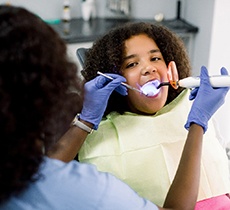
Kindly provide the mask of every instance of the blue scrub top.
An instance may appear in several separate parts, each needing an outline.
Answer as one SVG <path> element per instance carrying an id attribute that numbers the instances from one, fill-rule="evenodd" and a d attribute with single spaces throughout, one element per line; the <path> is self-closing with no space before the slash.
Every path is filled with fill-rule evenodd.
<path id="1" fill-rule="evenodd" d="M 121 210 L 158 210 L 157 206 L 149 201 L 144 199 L 139 196 L 127 185 L 108 173 L 98 172 L 95 166 L 74 161 L 67 163 L 58 160 L 45 157 L 44 162 L 41 166 L 39 172 L 41 174 L 41 178 L 37 181 L 33 183 L 17 197 L 15 196 L 11 198 L 0 206 L 0 210 L 44 210 Z"/>

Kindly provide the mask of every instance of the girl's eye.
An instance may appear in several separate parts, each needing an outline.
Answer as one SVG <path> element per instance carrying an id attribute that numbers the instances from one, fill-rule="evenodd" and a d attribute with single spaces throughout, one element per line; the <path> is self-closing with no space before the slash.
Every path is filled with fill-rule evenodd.
<path id="1" fill-rule="evenodd" d="M 132 62 L 134 63 L 130 63 L 126 65 L 126 68 L 131 68 L 137 65 L 139 63 L 136 62 Z"/>
<path id="2" fill-rule="evenodd" d="M 162 59 L 159 57 L 154 57 L 150 59 L 152 60 L 150 61 L 157 61 Z"/>

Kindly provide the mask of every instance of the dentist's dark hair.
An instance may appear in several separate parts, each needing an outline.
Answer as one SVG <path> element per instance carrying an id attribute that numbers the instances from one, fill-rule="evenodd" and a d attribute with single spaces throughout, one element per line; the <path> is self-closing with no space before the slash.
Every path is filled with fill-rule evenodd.
<path id="1" fill-rule="evenodd" d="M 34 176 L 37 172 L 42 162 L 44 156 L 43 152 L 66 131 L 69 126 L 63 122 L 70 122 L 75 113 L 81 110 L 81 98 L 80 94 L 82 85 L 77 77 L 77 72 L 76 65 L 68 60 L 66 52 L 66 46 L 64 42 L 51 27 L 44 22 L 38 17 L 25 9 L 19 7 L 4 6 L 0 6 L 0 109 L 0 131 L 1 135 L 0 144 L 0 203 L 7 199 L 12 195 L 16 195 L 24 190 L 31 182 L 36 181 L 39 176 Z M 74 94 L 69 93 L 73 90 L 75 90 Z"/>

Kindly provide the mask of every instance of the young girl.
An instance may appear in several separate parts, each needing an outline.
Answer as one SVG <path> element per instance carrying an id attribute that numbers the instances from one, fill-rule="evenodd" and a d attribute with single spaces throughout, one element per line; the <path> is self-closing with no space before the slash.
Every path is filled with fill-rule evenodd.
<path id="1" fill-rule="evenodd" d="M 184 124 L 192 103 L 188 99 L 189 91 L 181 88 L 175 89 L 170 86 L 162 86 L 158 94 L 150 97 L 132 90 L 128 90 L 128 96 L 122 96 L 115 91 L 111 94 L 104 117 L 97 130 L 93 134 L 89 135 L 79 154 L 79 161 L 95 164 L 99 170 L 109 172 L 130 185 L 140 195 L 151 200 L 158 205 L 162 205 L 169 187 L 175 174 L 187 132 L 184 128 Z M 176 63 L 179 79 L 190 76 L 190 64 L 184 45 L 178 37 L 164 27 L 147 23 L 130 23 L 114 29 L 94 43 L 93 47 L 87 52 L 86 61 L 82 74 L 87 81 L 97 76 L 97 70 L 106 73 L 114 73 L 122 75 L 126 78 L 128 84 L 137 88 L 156 80 L 163 82 L 168 81 L 169 76 L 175 68 L 170 64 L 171 60 Z M 199 193 L 196 209 L 208 209 L 215 203 L 214 209 L 222 207 L 230 209 L 230 200 L 228 195 L 230 188 L 227 154 L 218 141 L 213 124 L 209 122 L 209 129 L 204 136 L 204 142 Z M 157 190 L 158 194 L 152 192 Z"/>

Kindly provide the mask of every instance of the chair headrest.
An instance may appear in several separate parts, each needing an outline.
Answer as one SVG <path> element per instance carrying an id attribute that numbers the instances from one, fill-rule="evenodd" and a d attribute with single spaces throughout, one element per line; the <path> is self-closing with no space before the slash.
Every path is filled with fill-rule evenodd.
<path id="1" fill-rule="evenodd" d="M 88 51 L 88 48 L 79 48 L 76 50 L 76 54 L 81 65 L 83 68 L 85 60 L 87 51 Z"/>

